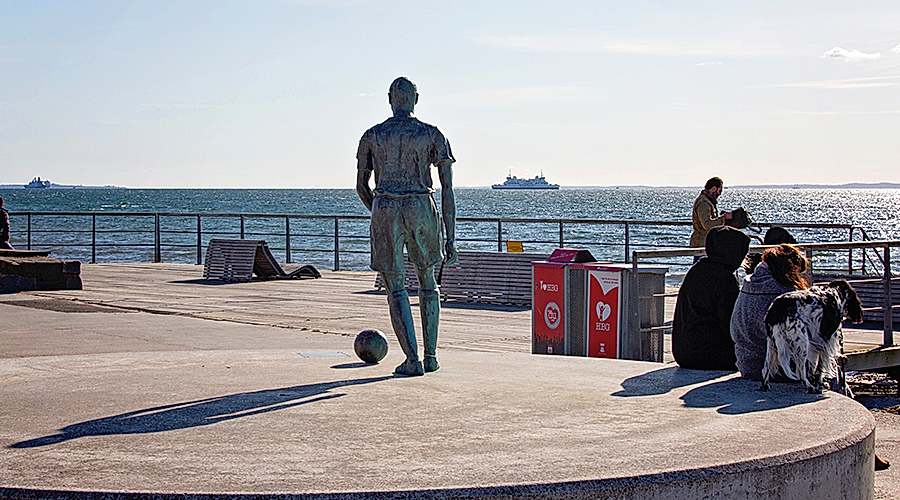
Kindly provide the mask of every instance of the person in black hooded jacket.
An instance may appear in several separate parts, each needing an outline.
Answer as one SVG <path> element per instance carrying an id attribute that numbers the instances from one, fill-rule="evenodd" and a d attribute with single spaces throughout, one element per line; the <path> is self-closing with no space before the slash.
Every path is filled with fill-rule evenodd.
<path id="1" fill-rule="evenodd" d="M 750 238 L 742 232 L 733 228 L 720 226 L 711 229 L 705 240 L 706 256 L 691 267 L 684 280 L 678 294 L 672 329 L 672 350 L 676 362 L 683 368 L 714 370 L 736 370 L 736 360 L 734 346 L 730 333 L 730 321 L 735 303 L 739 293 L 739 287 L 734 273 L 740 267 L 749 249 Z"/>

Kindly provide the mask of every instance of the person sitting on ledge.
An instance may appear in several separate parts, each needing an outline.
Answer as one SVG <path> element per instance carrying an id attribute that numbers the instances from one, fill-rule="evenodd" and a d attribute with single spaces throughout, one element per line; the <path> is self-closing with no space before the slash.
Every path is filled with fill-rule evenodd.
<path id="1" fill-rule="evenodd" d="M 778 240 L 797 241 L 783 228 L 774 227 L 766 234 L 765 245 L 780 244 L 764 251 L 758 264 L 752 274 L 746 277 L 737 299 L 731 319 L 731 334 L 734 344 L 737 367 L 744 378 L 760 380 L 767 350 L 767 330 L 764 319 L 770 305 L 780 294 L 810 287 L 806 274 L 811 266 L 802 251 L 792 244 L 783 243 Z M 875 454 L 875 471 L 881 471 L 890 467 L 890 462 Z"/>
<path id="2" fill-rule="evenodd" d="M 777 226 L 773 226 L 767 230 L 763 241 L 763 245 L 776 245 L 787 244 L 796 245 L 797 241 L 793 235 L 783 227 Z M 743 266 L 747 276 L 751 275 L 762 260 L 762 253 L 752 253 L 747 256 Z"/>
<path id="3" fill-rule="evenodd" d="M 741 231 L 720 225 L 711 229 L 705 239 L 706 255 L 691 267 L 684 280 L 678 294 L 672 327 L 672 350 L 675 360 L 682 368 L 735 371 L 736 367 L 734 346 L 730 333 L 730 324 L 733 308 L 739 292 L 735 271 L 739 268 L 749 249 L 750 238 Z"/>
<path id="4" fill-rule="evenodd" d="M 4 207 L 4 201 L 2 197 L 0 197 L 0 249 L 13 249 L 10 243 L 10 222 L 8 212 Z"/>
<path id="5" fill-rule="evenodd" d="M 743 377 L 760 381 L 767 348 L 767 328 L 765 324 L 766 312 L 775 298 L 784 293 L 809 287 L 809 282 L 806 276 L 809 266 L 808 260 L 798 248 L 789 244 L 782 244 L 776 247 L 768 249 L 762 254 L 762 261 L 749 276 L 745 277 L 731 317 L 731 336 L 735 345 L 736 364 Z"/>

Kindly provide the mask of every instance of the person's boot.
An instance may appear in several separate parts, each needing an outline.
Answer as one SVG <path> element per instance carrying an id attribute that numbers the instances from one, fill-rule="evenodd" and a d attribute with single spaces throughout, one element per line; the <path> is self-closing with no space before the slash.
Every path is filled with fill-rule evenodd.
<path id="1" fill-rule="evenodd" d="M 406 356 L 406 360 L 394 370 L 394 375 L 409 376 L 417 376 L 424 375 L 423 366 L 418 356 L 414 324 L 408 294 L 406 290 L 391 292 L 388 296 L 388 302 L 392 325 L 402 350 Z"/>
<path id="2" fill-rule="evenodd" d="M 888 469 L 891 465 L 890 462 L 882 459 L 875 453 L 875 463 L 874 467 L 875 471 L 880 471 Z"/>
<path id="3" fill-rule="evenodd" d="M 436 357 L 436 350 L 438 333 L 440 306 L 440 299 L 439 292 L 435 290 L 419 290 L 419 302 L 423 331 L 424 355 L 424 372 L 436 372 L 440 367 Z"/>

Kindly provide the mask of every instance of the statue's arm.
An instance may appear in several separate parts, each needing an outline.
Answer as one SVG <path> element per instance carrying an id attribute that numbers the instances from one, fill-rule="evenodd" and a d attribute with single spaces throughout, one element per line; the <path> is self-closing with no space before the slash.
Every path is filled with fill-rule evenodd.
<path id="1" fill-rule="evenodd" d="M 454 265 L 458 263 L 458 255 L 455 243 L 455 231 L 456 213 L 455 198 L 453 190 L 452 167 L 452 160 L 441 162 L 438 166 L 438 171 L 441 184 L 441 202 L 442 216 L 445 233 L 445 262 L 449 265 Z"/>
<path id="2" fill-rule="evenodd" d="M 371 212 L 374 198 L 374 194 L 370 186 L 369 182 L 372 172 L 371 170 L 365 169 L 358 169 L 356 188 L 357 193 L 360 199 L 367 209 Z"/>

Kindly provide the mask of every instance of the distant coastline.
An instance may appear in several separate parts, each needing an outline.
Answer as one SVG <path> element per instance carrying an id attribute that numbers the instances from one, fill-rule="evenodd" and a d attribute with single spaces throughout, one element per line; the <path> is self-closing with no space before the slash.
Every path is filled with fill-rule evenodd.
<path id="1" fill-rule="evenodd" d="M 814 184 L 751 184 L 725 185 L 730 189 L 900 189 L 900 183 L 881 182 L 877 183 Z M 348 187 L 191 187 L 127 187 L 111 185 L 100 186 L 51 184 L 47 189 L 123 189 L 146 190 L 267 190 L 344 189 Z M 562 185 L 561 189 L 684 189 L 695 188 L 696 186 L 683 186 L 668 185 L 664 186 L 644 185 L 611 185 L 607 186 L 587 185 L 582 186 Z M 25 189 L 23 184 L 0 184 L 0 189 L 6 190 L 17 189 Z M 457 186 L 457 189 L 490 189 L 491 186 L 475 185 L 467 186 Z"/>
<path id="2" fill-rule="evenodd" d="M 894 183 L 883 182 L 879 183 L 849 183 L 833 185 L 831 184 L 789 184 L 785 185 L 773 184 L 747 185 L 736 185 L 731 187 L 738 188 L 763 188 L 786 189 L 900 189 L 900 183 Z"/>
<path id="3" fill-rule="evenodd" d="M 725 185 L 730 189 L 900 189 L 900 183 L 881 182 L 879 183 L 856 183 L 834 184 L 753 184 Z M 563 189 L 567 188 L 598 189 L 682 189 L 693 188 L 696 186 L 680 186 L 670 185 L 664 186 L 642 185 L 624 185 L 602 186 L 572 186 L 562 185 Z M 487 186 L 470 186 L 481 188 Z"/>
<path id="4" fill-rule="evenodd" d="M 69 185 L 56 184 L 52 183 L 49 186 L 42 189 L 129 189 L 124 187 L 110 185 L 102 186 Z M 23 184 L 0 184 L 0 189 L 26 189 Z"/>

